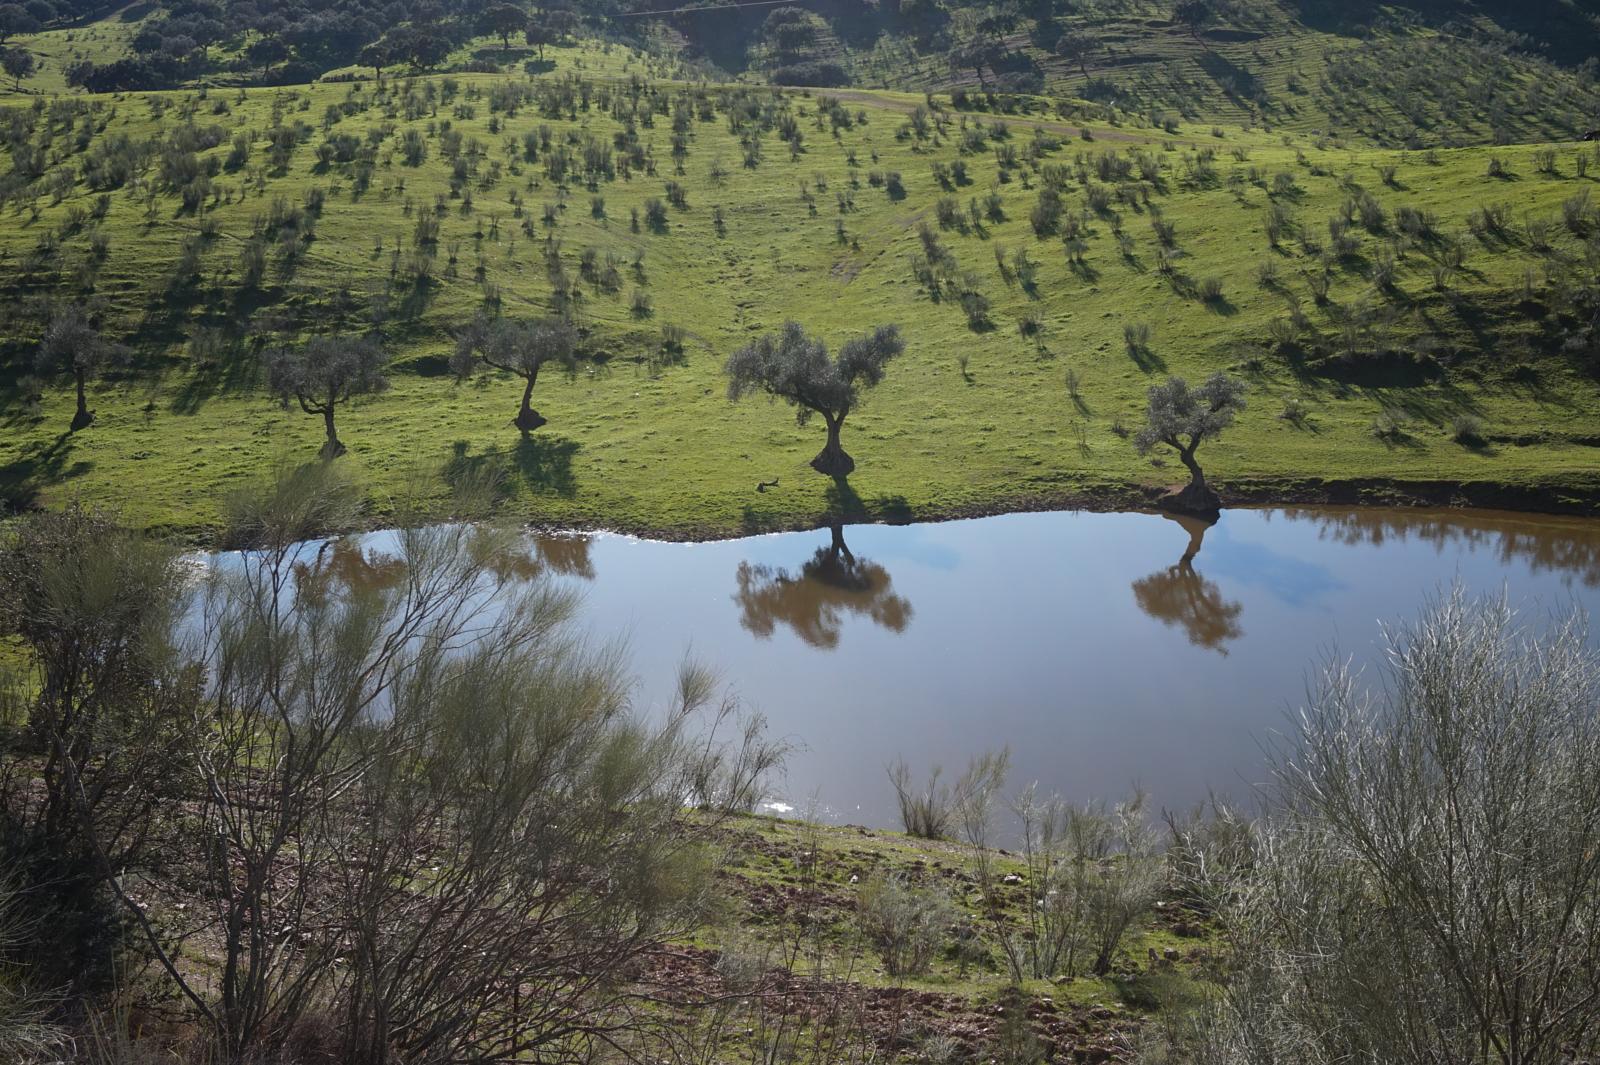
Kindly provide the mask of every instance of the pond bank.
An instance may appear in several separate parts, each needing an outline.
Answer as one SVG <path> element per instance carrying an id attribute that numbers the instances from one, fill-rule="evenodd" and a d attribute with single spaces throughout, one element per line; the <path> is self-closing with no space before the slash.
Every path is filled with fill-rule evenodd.
<path id="1" fill-rule="evenodd" d="M 1537 485 L 1491 481 L 1400 480 L 1384 478 L 1262 478 L 1212 482 L 1226 508 L 1290 506 L 1330 506 L 1479 509 L 1565 516 L 1600 517 L 1600 475 L 1598 471 L 1588 484 Z M 529 530 L 544 533 L 610 532 L 659 542 L 686 543 L 740 539 L 747 536 L 828 528 L 834 524 L 929 524 L 1015 514 L 1067 511 L 1087 513 L 1152 512 L 1169 485 L 1108 483 L 1067 490 L 1002 497 L 992 502 L 953 506 L 911 507 L 861 505 L 834 512 L 822 511 L 803 517 L 748 521 L 736 526 L 697 524 L 664 526 L 620 520 L 599 522 L 529 520 Z"/>

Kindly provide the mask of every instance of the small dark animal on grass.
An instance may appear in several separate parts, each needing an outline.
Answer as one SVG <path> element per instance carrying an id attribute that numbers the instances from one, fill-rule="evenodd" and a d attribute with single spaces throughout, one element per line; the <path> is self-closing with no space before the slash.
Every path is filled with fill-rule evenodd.
<path id="1" fill-rule="evenodd" d="M 1582 141 L 1600 141 L 1600 129 L 1592 129 L 1583 134 Z"/>
<path id="2" fill-rule="evenodd" d="M 758 482 L 757 489 L 758 492 L 764 492 L 769 488 L 777 487 L 779 483 L 779 479 L 774 479 L 770 481 Z"/>

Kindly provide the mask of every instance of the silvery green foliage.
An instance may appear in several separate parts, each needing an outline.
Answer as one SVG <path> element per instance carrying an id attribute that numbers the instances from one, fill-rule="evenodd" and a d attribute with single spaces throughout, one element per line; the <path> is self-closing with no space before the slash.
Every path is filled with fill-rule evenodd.
<path id="1" fill-rule="evenodd" d="M 1147 424 L 1134 439 L 1137 447 L 1144 452 L 1161 443 L 1190 454 L 1200 442 L 1217 436 L 1232 423 L 1236 414 L 1244 409 L 1244 384 L 1217 371 L 1199 387 L 1191 389 L 1183 378 L 1174 377 L 1148 390 Z"/>
<path id="2" fill-rule="evenodd" d="M 779 333 L 765 335 L 736 351 L 726 364 L 731 401 L 751 392 L 764 391 L 795 406 L 798 423 L 805 424 L 813 412 L 841 419 L 860 404 L 860 387 L 881 383 L 887 362 L 905 349 L 897 327 L 888 324 L 844 343 L 836 358 L 830 358 L 824 341 L 806 333 L 798 323 L 788 322 Z"/>
<path id="3" fill-rule="evenodd" d="M 867 885 L 861 890 L 859 920 L 863 931 L 881 957 L 887 973 L 892 977 L 921 975 L 927 971 L 933 959 L 942 947 L 955 914 L 948 892 L 939 884 L 915 884 L 897 875 Z"/>
<path id="4" fill-rule="evenodd" d="M 1364 684 L 1343 664 L 1326 669 L 1279 764 L 1275 794 L 1248 865 L 1204 878 L 1225 930 L 1231 962 L 1224 988 L 1154 1060 L 1273 1063 L 1489 1061 L 1523 1065 L 1587 1060 L 1600 1051 L 1600 795 L 1600 671 L 1578 614 L 1535 628 L 1519 621 L 1505 601 L 1474 601 L 1457 591 L 1430 607 L 1418 623 L 1388 633 L 1389 660 L 1381 689 Z"/>

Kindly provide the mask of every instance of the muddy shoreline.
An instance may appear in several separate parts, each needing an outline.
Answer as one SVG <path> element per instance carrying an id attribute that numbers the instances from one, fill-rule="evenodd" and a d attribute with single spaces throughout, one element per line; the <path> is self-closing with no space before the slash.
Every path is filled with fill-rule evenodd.
<path id="1" fill-rule="evenodd" d="M 1213 483 L 1226 507 L 1333 506 L 1475 509 L 1573 517 L 1600 517 L 1600 474 L 1598 470 L 1594 484 L 1586 486 L 1539 487 L 1491 482 L 1396 481 L 1388 479 L 1266 479 Z M 888 511 L 866 507 L 835 514 L 820 512 L 809 517 L 748 524 L 735 528 L 714 525 L 663 527 L 625 522 L 527 522 L 529 530 L 547 533 L 614 533 L 651 541 L 685 543 L 727 540 L 753 536 L 825 528 L 837 521 L 844 525 L 878 524 L 903 525 L 975 519 L 1017 513 L 1072 511 L 1091 513 L 1155 512 L 1158 500 L 1170 486 L 1157 485 L 1109 484 L 1093 488 L 1015 497 L 983 504 Z"/>
<path id="2" fill-rule="evenodd" d="M 1090 513 L 1156 512 L 1158 499 L 1172 486 L 1123 483 L 1106 484 L 999 498 L 985 503 L 927 508 L 893 508 L 855 507 L 840 513 L 818 512 L 738 525 L 715 524 L 655 525 L 625 520 L 542 520 L 505 512 L 494 517 L 521 523 L 530 532 L 551 534 L 610 533 L 667 543 L 709 542 L 830 527 L 832 523 L 904 525 L 964 520 L 1018 513 L 1069 511 Z M 1400 481 L 1389 479 L 1262 478 L 1212 482 L 1226 509 L 1289 506 L 1333 506 L 1476 509 L 1572 517 L 1600 517 L 1600 472 L 1598 468 L 1591 482 L 1550 486 L 1510 485 L 1498 482 Z M 187 527 L 153 526 L 147 531 L 173 536 L 195 550 L 230 550 L 217 526 Z M 379 511 L 354 527 L 327 531 L 320 535 L 372 532 L 394 525 L 393 516 Z M 443 512 L 427 515 L 428 522 L 473 521 L 484 516 Z"/>

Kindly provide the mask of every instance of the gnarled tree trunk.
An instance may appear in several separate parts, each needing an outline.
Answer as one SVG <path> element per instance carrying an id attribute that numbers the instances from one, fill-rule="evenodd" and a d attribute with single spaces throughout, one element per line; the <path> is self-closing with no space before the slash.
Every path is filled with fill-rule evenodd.
<path id="1" fill-rule="evenodd" d="M 525 437 L 548 422 L 531 407 L 531 397 L 537 378 L 537 369 L 534 372 L 525 376 L 525 386 L 519 411 L 513 423 Z"/>
<path id="2" fill-rule="evenodd" d="M 1195 458 L 1195 449 L 1191 447 L 1186 449 L 1182 448 L 1178 449 L 1178 456 L 1191 475 L 1190 488 L 1197 488 L 1205 491 L 1208 487 L 1203 471 Z"/>
<path id="3" fill-rule="evenodd" d="M 823 450 L 812 460 L 811 465 L 816 471 L 827 476 L 838 477 L 848 476 L 856 468 L 853 459 L 844 451 L 840 442 L 840 433 L 844 419 L 824 412 L 823 416 L 826 423 L 828 432 L 827 443 Z"/>
<path id="4" fill-rule="evenodd" d="M 1169 492 L 1161 498 L 1160 505 L 1163 509 L 1202 517 L 1212 522 L 1220 518 L 1221 500 L 1208 485 L 1202 470 L 1195 458 L 1195 449 L 1192 445 L 1188 447 L 1176 447 L 1179 458 L 1192 476 L 1190 482 L 1181 489 Z"/>
<path id="5" fill-rule="evenodd" d="M 326 436 L 326 440 L 320 452 L 322 458 L 326 460 L 334 459 L 345 453 L 346 448 L 338 438 L 335 425 L 334 403 L 330 402 L 323 407 L 321 412 L 323 416 Z"/>
<path id="6" fill-rule="evenodd" d="M 87 408 L 86 397 L 86 373 L 81 369 L 75 369 L 76 399 L 76 411 L 71 423 L 71 430 L 75 432 L 85 428 L 93 422 L 95 414 Z"/>

